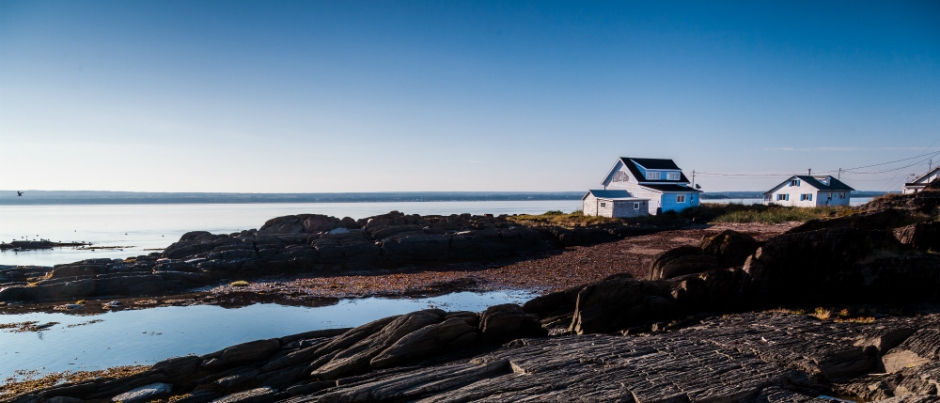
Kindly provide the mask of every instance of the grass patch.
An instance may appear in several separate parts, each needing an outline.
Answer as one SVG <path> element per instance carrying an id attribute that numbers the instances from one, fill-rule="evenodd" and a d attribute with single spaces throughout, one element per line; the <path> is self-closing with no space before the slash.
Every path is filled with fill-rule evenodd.
<path id="1" fill-rule="evenodd" d="M 525 214 L 506 217 L 508 220 L 516 224 L 533 227 L 546 226 L 577 227 L 575 226 L 596 226 L 612 224 L 622 224 L 624 220 L 617 218 L 613 218 L 597 216 L 585 216 L 580 210 L 567 214 L 557 210 L 553 210 L 539 215 L 533 215 Z"/>
<path id="2" fill-rule="evenodd" d="M 733 204 L 706 204 L 684 210 L 681 215 L 688 218 L 697 217 L 707 217 L 709 222 L 718 223 L 752 223 L 775 224 L 787 222 L 804 222 L 814 219 L 834 218 L 848 215 L 858 212 L 855 208 L 841 206 L 804 208 L 805 207 L 768 206 L 760 204 L 753 205 Z"/>
<path id="3" fill-rule="evenodd" d="M 249 282 L 242 280 L 238 280 L 240 281 L 235 281 L 230 284 L 230 286 L 235 287 L 245 287 L 249 286 Z"/>

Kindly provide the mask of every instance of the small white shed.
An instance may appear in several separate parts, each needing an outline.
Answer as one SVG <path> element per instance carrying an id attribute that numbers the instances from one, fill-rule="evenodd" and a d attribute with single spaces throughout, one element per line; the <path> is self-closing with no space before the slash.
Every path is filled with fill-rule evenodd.
<path id="1" fill-rule="evenodd" d="M 584 215 L 593 216 L 616 217 L 631 217 L 644 216 L 649 214 L 649 199 L 633 197 L 627 190 L 589 190 L 586 195 L 582 198 L 582 209 Z"/>

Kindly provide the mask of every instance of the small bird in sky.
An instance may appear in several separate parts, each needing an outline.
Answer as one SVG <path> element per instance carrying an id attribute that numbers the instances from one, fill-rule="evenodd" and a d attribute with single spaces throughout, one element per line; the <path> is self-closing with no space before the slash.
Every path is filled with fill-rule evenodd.
<path id="1" fill-rule="evenodd" d="M 22 191 L 17 191 L 17 196 L 21 197 L 21 195 L 22 197 L 24 192 Z"/>

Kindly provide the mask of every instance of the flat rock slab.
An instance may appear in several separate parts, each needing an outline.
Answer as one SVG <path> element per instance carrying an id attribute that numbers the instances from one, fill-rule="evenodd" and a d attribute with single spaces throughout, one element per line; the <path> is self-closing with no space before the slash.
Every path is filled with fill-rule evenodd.
<path id="1" fill-rule="evenodd" d="M 212 403 L 263 403 L 272 401 L 276 392 L 275 390 L 269 387 L 262 387 L 232 394 L 224 396 L 218 399 L 212 401 Z"/>
<path id="2" fill-rule="evenodd" d="M 143 386 L 115 396 L 111 399 L 114 402 L 133 403 L 144 402 L 148 401 L 156 397 L 168 394 L 172 391 L 172 385 L 167 383 L 155 383 Z"/>

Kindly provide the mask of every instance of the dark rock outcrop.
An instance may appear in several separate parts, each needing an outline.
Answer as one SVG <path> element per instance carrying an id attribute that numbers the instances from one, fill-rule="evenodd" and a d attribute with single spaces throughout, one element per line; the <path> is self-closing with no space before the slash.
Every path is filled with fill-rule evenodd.
<path id="1" fill-rule="evenodd" d="M 522 337 L 542 337 L 547 335 L 547 330 L 543 329 L 536 315 L 525 313 L 520 306 L 513 304 L 503 304 L 490 307 L 480 315 L 479 326 L 483 342 L 490 343 L 500 343 Z"/>
<path id="2" fill-rule="evenodd" d="M 901 226 L 910 221 L 910 216 L 903 211 L 892 209 L 854 214 L 842 217 L 827 219 L 813 219 L 786 232 L 789 233 L 795 233 L 813 231 L 831 228 L 853 228 L 859 230 L 890 230 Z"/>
<path id="3" fill-rule="evenodd" d="M 703 237 L 700 246 L 704 254 L 714 256 L 721 267 L 733 267 L 743 265 L 748 256 L 754 253 L 761 243 L 757 241 L 751 236 L 730 230 L 726 230 L 714 235 Z"/>
<path id="4" fill-rule="evenodd" d="M 929 223 L 924 223 L 914 224 L 894 229 L 893 234 L 902 244 L 909 245 L 915 249 L 925 251 L 929 250 L 940 251 L 940 222 L 933 222 Z"/>

